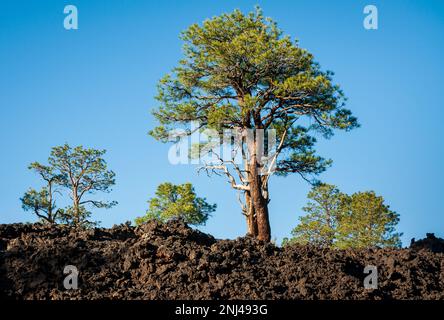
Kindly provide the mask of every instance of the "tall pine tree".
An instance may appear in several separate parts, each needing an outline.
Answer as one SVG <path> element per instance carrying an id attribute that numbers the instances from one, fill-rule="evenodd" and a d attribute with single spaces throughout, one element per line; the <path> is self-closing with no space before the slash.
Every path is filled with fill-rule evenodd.
<path id="1" fill-rule="evenodd" d="M 153 112 L 160 125 L 151 131 L 151 135 L 164 142 L 168 140 L 171 130 L 181 128 L 189 135 L 193 134 L 188 125 L 190 121 L 197 121 L 199 130 L 214 129 L 222 136 L 224 129 L 235 129 L 243 132 L 248 129 L 261 130 L 276 129 L 277 147 L 266 163 L 262 162 L 258 154 L 262 141 L 259 134 L 247 141 L 241 140 L 238 147 L 242 152 L 242 164 L 220 157 L 220 162 L 206 166 L 207 171 L 225 175 L 233 189 L 242 194 L 241 201 L 242 211 L 246 218 L 249 234 L 268 242 L 271 235 L 268 206 L 269 200 L 269 179 L 275 173 L 282 175 L 296 173 L 307 179 L 324 171 L 331 162 L 317 155 L 313 147 L 316 141 L 312 133 L 320 133 L 325 137 L 332 137 L 333 129 L 348 130 L 357 127 L 357 121 L 344 106 L 344 96 L 338 85 L 332 83 L 332 72 L 322 71 L 312 55 L 283 33 L 272 20 L 263 16 L 261 9 L 245 15 L 239 10 L 206 20 L 201 25 L 193 24 L 180 36 L 184 42 L 184 56 L 177 67 L 160 81 L 158 88 L 159 107 Z"/>

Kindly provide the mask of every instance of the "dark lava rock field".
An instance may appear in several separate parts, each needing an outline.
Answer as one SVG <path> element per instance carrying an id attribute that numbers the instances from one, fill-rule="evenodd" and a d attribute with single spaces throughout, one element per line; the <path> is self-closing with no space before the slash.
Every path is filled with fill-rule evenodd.
<path id="1" fill-rule="evenodd" d="M 287 246 L 282 248 L 246 237 L 230 240 L 219 240 L 191 228 L 178 220 L 163 224 L 151 221 L 139 228 L 124 224 L 108 229 L 79 229 L 63 226 L 46 226 L 38 224 L 18 224 L 0 225 L 0 299 L 434 299 L 444 299 L 444 241 L 428 233 L 426 240 L 412 241 L 411 248 L 399 249 L 338 250 L 324 249 L 311 246 Z M 78 269 L 78 289 L 67 290 L 64 286 L 64 269 L 69 264 Z M 373 289 L 364 288 L 364 268 L 368 265 L 376 266 L 378 274 L 378 287 Z"/>

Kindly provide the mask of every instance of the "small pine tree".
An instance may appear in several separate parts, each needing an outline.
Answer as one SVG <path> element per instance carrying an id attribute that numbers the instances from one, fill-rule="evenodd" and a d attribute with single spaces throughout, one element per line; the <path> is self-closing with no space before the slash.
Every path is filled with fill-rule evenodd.
<path id="1" fill-rule="evenodd" d="M 341 216 L 342 204 L 344 200 L 344 195 L 334 185 L 322 184 L 308 192 L 308 197 L 311 201 L 302 210 L 308 214 L 299 218 L 300 224 L 293 229 L 291 233 L 293 237 L 291 240 L 286 239 L 286 243 L 294 243 L 305 244 L 310 243 L 325 247 L 332 247 L 337 236 L 338 226 L 338 222 Z"/>
<path id="2" fill-rule="evenodd" d="M 299 218 L 300 222 L 290 233 L 294 236 L 290 239 L 284 238 L 283 245 L 296 243 L 301 244 L 313 244 L 323 247 L 350 248 L 387 247 L 401 247 L 400 237 L 402 233 L 394 232 L 400 216 L 395 212 L 390 210 L 388 205 L 384 203 L 383 197 L 377 195 L 372 191 L 356 193 L 349 195 L 340 192 L 334 185 L 320 184 L 309 192 L 308 197 L 311 201 L 303 209 L 307 214 Z"/>
<path id="3" fill-rule="evenodd" d="M 193 225 L 201 225 L 205 224 L 211 213 L 215 211 L 217 205 L 207 203 L 205 198 L 198 198 L 191 183 L 187 183 L 179 185 L 175 185 L 171 183 L 163 183 L 158 186 L 156 193 L 156 197 L 152 198 L 147 202 L 150 204 L 145 216 L 136 218 L 135 223 L 139 225 L 151 219 L 155 219 L 164 222 L 176 218 L 181 218 L 187 223 Z"/>
<path id="4" fill-rule="evenodd" d="M 350 195 L 344 205 L 344 208 L 338 230 L 338 239 L 336 246 L 340 248 L 345 248 L 349 247 L 362 248 L 377 246 L 378 247 L 401 247 L 400 233 L 395 232 L 396 225 L 399 221 L 399 214 L 393 211 L 385 204 L 383 196 L 378 196 L 372 191 L 366 192 L 358 192 Z"/>
<path id="5" fill-rule="evenodd" d="M 117 204 L 115 201 L 109 202 L 88 198 L 98 192 L 110 192 L 112 187 L 115 183 L 115 175 L 113 171 L 107 169 L 107 165 L 102 156 L 105 154 L 106 150 L 86 149 L 81 146 L 71 148 L 67 143 L 66 145 L 53 147 L 49 158 L 48 159 L 49 165 L 43 165 L 37 162 L 32 163 L 29 168 L 39 174 L 46 184 L 40 191 L 30 188 L 21 199 L 24 211 L 31 211 L 43 221 L 52 224 L 59 222 L 65 223 L 77 226 L 91 226 L 97 224 L 88 220 L 92 213 L 85 207 L 88 206 L 99 208 L 109 208 Z M 72 205 L 64 209 L 56 209 L 55 196 L 56 193 L 61 194 L 61 189 L 65 189 L 72 201 Z"/>
<path id="6" fill-rule="evenodd" d="M 107 150 L 101 150 L 86 148 L 79 146 L 73 148 L 67 144 L 52 148 L 51 154 L 48 160 L 51 167 L 58 171 L 63 178 L 60 185 L 69 190 L 72 201 L 72 205 L 65 211 L 65 221 L 75 226 L 88 225 L 92 223 L 85 219 L 92 214 L 87 210 L 86 206 L 90 206 L 96 208 L 110 208 L 116 205 L 116 201 L 109 202 L 88 198 L 87 197 L 99 192 L 107 193 L 111 191 L 111 187 L 115 184 L 115 173 L 107 168 L 107 164 L 103 157 Z"/>

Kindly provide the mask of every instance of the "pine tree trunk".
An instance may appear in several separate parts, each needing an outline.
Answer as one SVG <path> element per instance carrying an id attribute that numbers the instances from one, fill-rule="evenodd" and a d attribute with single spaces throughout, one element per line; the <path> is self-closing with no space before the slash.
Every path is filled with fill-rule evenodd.
<path id="1" fill-rule="evenodd" d="M 256 160 L 256 156 L 253 154 L 250 165 L 250 190 L 251 200 L 252 206 L 256 215 L 257 229 L 257 239 L 268 242 L 271 240 L 271 234 L 268 211 L 268 201 L 264 197 L 262 191 L 262 184 L 261 177 L 259 173 L 258 164 Z"/>
<path id="2" fill-rule="evenodd" d="M 264 241 L 269 242 L 271 239 L 271 233 L 268 212 L 268 206 L 262 197 L 260 196 L 258 201 L 254 201 L 254 204 L 257 217 L 256 216 L 257 222 L 258 234 L 257 238 Z"/>
<path id="3" fill-rule="evenodd" d="M 79 203 L 80 201 L 78 197 L 77 191 L 77 187 L 74 187 L 73 192 L 73 212 L 74 216 L 73 223 L 76 227 L 80 225 L 80 212 Z"/>
<path id="4" fill-rule="evenodd" d="M 247 234 L 256 238 L 258 235 L 258 231 L 257 222 L 255 214 L 254 208 L 251 202 L 251 198 L 249 192 L 245 192 L 245 201 L 247 206 L 247 210 L 246 214 L 247 214 L 246 218 L 247 222 Z"/>
<path id="5" fill-rule="evenodd" d="M 52 182 L 49 182 L 48 185 L 48 221 L 50 224 L 54 224 L 55 222 L 53 218 L 53 213 L 52 215 L 53 207 L 52 190 Z"/>

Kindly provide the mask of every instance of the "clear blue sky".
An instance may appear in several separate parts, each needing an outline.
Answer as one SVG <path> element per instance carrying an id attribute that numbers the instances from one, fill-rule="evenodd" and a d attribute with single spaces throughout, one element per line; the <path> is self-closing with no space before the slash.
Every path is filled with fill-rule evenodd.
<path id="1" fill-rule="evenodd" d="M 335 81 L 341 85 L 349 99 L 348 106 L 359 119 L 362 127 L 349 133 L 338 134 L 330 140 L 318 143 L 319 154 L 334 159 L 334 165 L 319 178 L 347 192 L 376 190 L 401 217 L 399 228 L 404 234 L 403 241 L 406 246 L 412 237 L 421 238 L 429 231 L 444 237 L 443 147 L 444 89 L 444 1 L 395 0 L 385 1 L 275 1 L 82 1 L 33 1 L 1 0 L 0 5 L 0 223 L 33 221 L 31 214 L 22 211 L 19 199 L 28 186 L 40 186 L 37 177 L 26 169 L 31 161 L 45 162 L 51 147 L 65 143 L 108 149 L 106 160 L 117 175 L 117 183 L 110 196 L 120 204 L 111 210 L 97 210 L 95 216 L 105 226 L 132 220 L 146 211 L 148 198 L 152 196 L 158 184 L 165 181 L 177 183 L 192 182 L 199 194 L 218 204 L 218 210 L 202 230 L 220 238 L 233 238 L 245 234 L 245 222 L 240 213 L 234 193 L 223 178 L 198 176 L 193 166 L 171 166 L 167 158 L 168 147 L 147 136 L 147 132 L 155 124 L 149 112 L 155 105 L 156 82 L 175 65 L 181 56 L 181 43 L 178 38 L 179 33 L 191 24 L 236 8 L 249 12 L 259 3 L 267 16 L 274 18 L 285 32 L 300 40 L 300 45 L 313 53 L 323 68 L 335 71 Z M 272 178 L 270 190 L 272 200 L 270 204 L 272 235 L 280 242 L 296 224 L 310 187 L 297 176 L 287 178 Z M 66 31 L 63 27 L 63 7 L 68 4 L 75 4 L 79 11 L 79 31 Z M 368 4 L 376 4 L 379 11 L 379 29 L 371 32 L 363 28 L 363 7 Z"/>

